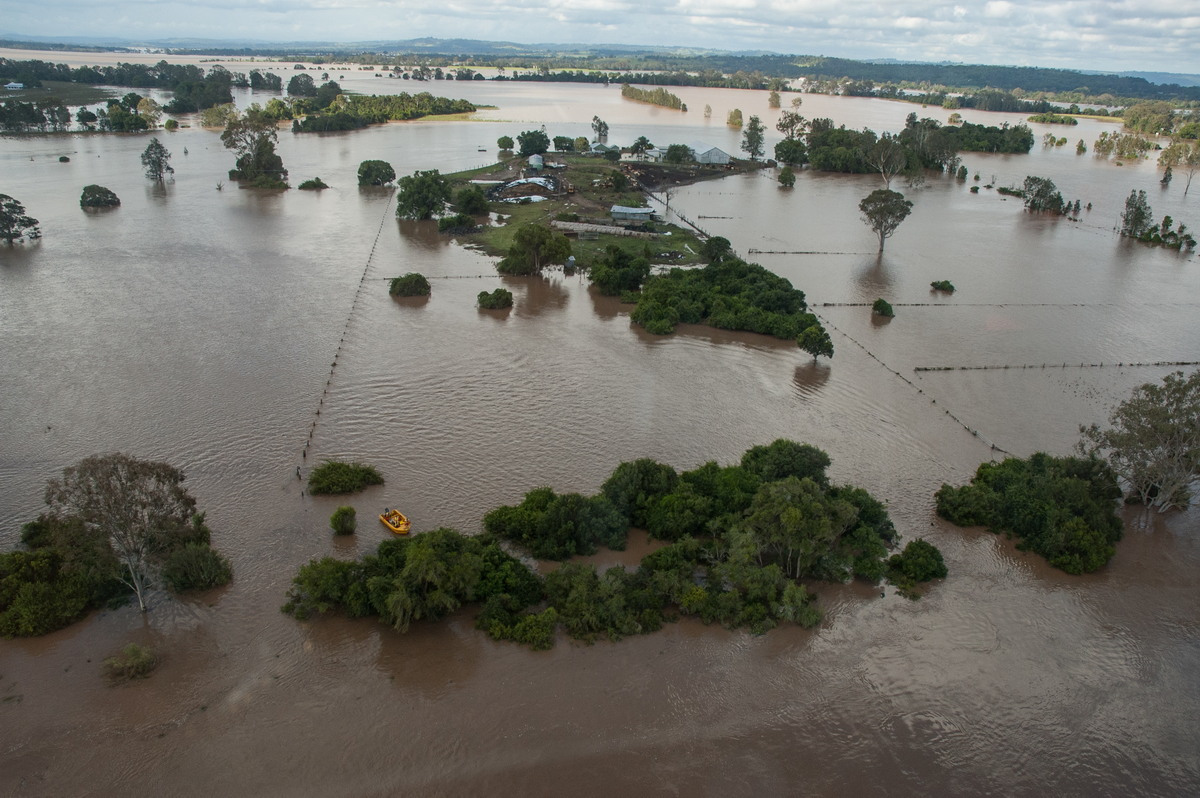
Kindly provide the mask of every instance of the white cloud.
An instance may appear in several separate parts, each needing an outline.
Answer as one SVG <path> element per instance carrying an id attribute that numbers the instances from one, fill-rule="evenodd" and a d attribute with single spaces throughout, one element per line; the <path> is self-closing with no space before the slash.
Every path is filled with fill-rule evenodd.
<path id="1" fill-rule="evenodd" d="M 662 0 L 658 4 L 621 0 L 500 0 L 493 4 L 452 0 L 442 3 L 412 0 L 193 0 L 189 2 L 126 0 L 116 7 L 80 0 L 8 0 L 0 30 L 5 34 L 99 36 L 130 38 L 177 37 L 258 39 L 268 41 L 375 41 L 426 36 L 539 42 L 671 45 L 733 50 L 750 49 L 859 58 L 880 57 L 1087 68 L 1195 70 L 1192 42 L 1200 28 L 1198 0 L 980 0 L 911 0 L 903 5 L 883 0 Z"/>

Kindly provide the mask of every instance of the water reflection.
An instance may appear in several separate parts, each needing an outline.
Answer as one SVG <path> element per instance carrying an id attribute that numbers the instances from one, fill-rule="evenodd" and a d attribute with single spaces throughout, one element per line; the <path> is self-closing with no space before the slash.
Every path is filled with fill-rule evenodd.
<path id="1" fill-rule="evenodd" d="M 829 363 L 811 359 L 796 366 L 793 376 L 793 382 L 798 394 L 807 398 L 814 398 L 827 383 L 832 372 L 832 368 Z"/>
<path id="2" fill-rule="evenodd" d="M 451 237 L 438 232 L 436 221 L 430 220 L 417 221 L 397 217 L 397 225 L 401 235 L 405 241 L 420 250 L 429 251 L 437 251 L 442 250 L 451 245 Z"/>
<path id="3" fill-rule="evenodd" d="M 152 200 L 166 200 L 171 196 L 172 192 L 169 187 L 173 187 L 174 180 L 169 181 L 152 181 L 147 185 L 145 193 L 148 198 Z"/>
<path id="4" fill-rule="evenodd" d="M 497 645 L 484 634 L 474 629 L 474 617 L 479 609 L 473 607 L 437 622 L 414 622 L 405 636 L 391 633 L 386 626 L 375 624 L 380 631 L 375 668 L 392 680 L 396 688 L 402 691 L 416 690 L 429 698 L 443 697 L 451 688 L 458 690 L 466 688 L 481 664 L 485 648 Z"/>
<path id="5" fill-rule="evenodd" d="M 875 298 L 885 297 L 891 292 L 893 285 L 892 271 L 888 268 L 888 262 L 883 252 L 879 252 L 868 259 L 860 269 L 855 273 L 856 283 L 862 301 L 873 302 Z"/>
<path id="6" fill-rule="evenodd" d="M 595 286 L 589 286 L 587 292 L 595 314 L 599 319 L 612 320 L 623 314 L 628 314 L 634 305 L 623 305 L 618 297 L 602 295 Z"/>
<path id="7" fill-rule="evenodd" d="M 524 295 L 515 301 L 515 309 L 518 317 L 532 317 L 551 311 L 563 310 L 569 304 L 569 293 L 565 290 L 560 278 L 543 276 L 518 278 L 505 276 L 504 281 L 507 286 L 521 286 L 525 288 Z"/>

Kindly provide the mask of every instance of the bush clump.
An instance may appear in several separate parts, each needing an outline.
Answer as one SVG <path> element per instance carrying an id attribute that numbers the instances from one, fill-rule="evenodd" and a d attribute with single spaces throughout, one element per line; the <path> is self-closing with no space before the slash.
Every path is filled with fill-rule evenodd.
<path id="1" fill-rule="evenodd" d="M 103 670 L 106 676 L 114 683 L 120 683 L 140 678 L 146 678 L 159 664 L 158 656 L 152 649 L 135 643 L 130 643 L 124 647 L 119 655 L 107 658 L 103 662 Z"/>
<path id="2" fill-rule="evenodd" d="M 308 490 L 312 495 L 333 494 L 346 494 L 360 491 L 371 485 L 384 485 L 384 479 L 374 467 L 356 462 L 327 460 L 310 472 L 308 480 Z"/>
<path id="3" fill-rule="evenodd" d="M 393 168 L 388 162 L 380 160 L 365 160 L 360 163 L 357 175 L 359 186 L 382 186 L 392 183 L 396 178 L 396 174 Z"/>
<path id="4" fill-rule="evenodd" d="M 884 505 L 860 488 L 827 484 L 828 455 L 814 447 L 783 440 L 746 451 L 741 464 L 723 467 L 712 461 L 680 475 L 671 466 L 644 459 L 619 464 L 596 497 L 559 493 L 545 487 L 529 491 L 519 505 L 500 507 L 484 516 L 485 534 L 470 538 L 448 529 L 383 542 L 376 553 L 351 563 L 329 558 L 308 562 L 295 577 L 283 610 L 301 619 L 336 609 L 354 617 L 375 616 L 404 632 L 414 620 L 440 618 L 471 602 L 480 605 L 475 626 L 493 637 L 543 649 L 552 647 L 559 628 L 576 640 L 591 642 L 653 632 L 681 614 L 761 634 L 784 621 L 810 628 L 821 620 L 821 610 L 800 579 L 879 581 L 890 572 L 886 554 L 897 536 Z M 567 562 L 543 579 L 500 547 L 503 538 L 525 546 L 536 558 L 563 559 L 594 552 L 598 546 L 622 548 L 631 522 L 672 543 L 644 557 L 635 572 L 618 565 L 602 572 L 587 563 Z M 918 541 L 895 559 L 890 574 L 908 584 L 946 571 L 936 548 Z"/>
<path id="5" fill-rule="evenodd" d="M 1117 501 L 1121 496 L 1116 476 L 1109 466 L 1098 459 L 1070 457 L 1057 458 L 1037 452 L 1028 459 L 1009 458 L 1000 463 L 981 463 L 970 484 L 958 488 L 943 483 L 936 495 L 937 512 L 942 517 L 960 526 L 987 526 L 994 532 L 1002 532 L 1019 538 L 1018 548 L 1040 554 L 1053 566 L 1072 574 L 1093 572 L 1104 566 L 1115 553 L 1115 543 L 1122 537 L 1122 524 L 1116 513 Z"/>
<path id="6" fill-rule="evenodd" d="M 315 177 L 299 183 L 298 190 L 322 190 L 330 187 L 319 177 Z"/>
<path id="7" fill-rule="evenodd" d="M 908 543 L 900 554 L 892 555 L 887 562 L 887 572 L 888 580 L 897 587 L 902 595 L 915 600 L 921 596 L 916 587 L 920 583 L 947 577 L 948 572 L 942 554 L 934 545 L 919 539 Z"/>
<path id="8" fill-rule="evenodd" d="M 439 232 L 448 233 L 464 233 L 474 231 L 478 226 L 473 216 L 465 213 L 460 213 L 443 217 L 438 220 L 438 228 Z"/>
<path id="9" fill-rule="evenodd" d="M 350 506 L 339 506 L 330 517 L 330 525 L 335 535 L 348 535 L 353 534 L 356 530 L 356 511 L 354 507 Z"/>
<path id="10" fill-rule="evenodd" d="M 114 192 L 103 186 L 93 184 L 84 187 L 81 195 L 80 204 L 82 208 L 93 208 L 116 207 L 120 205 L 121 201 Z"/>
<path id="11" fill-rule="evenodd" d="M 940 291 L 952 293 L 956 290 L 953 284 L 948 280 L 937 280 L 930 283 L 932 289 L 936 291 Z"/>
<path id="12" fill-rule="evenodd" d="M 489 202 L 485 193 L 479 185 L 469 185 L 459 190 L 454 196 L 453 204 L 458 213 L 470 216 L 480 216 L 488 213 L 490 209 Z"/>
<path id="13" fill-rule="evenodd" d="M 169 555 L 163 565 L 162 576 L 165 583 L 172 592 L 179 593 L 195 590 L 203 590 L 227 584 L 232 578 L 232 568 L 228 560 L 206 543 L 193 542 L 178 548 Z"/>
<path id="14" fill-rule="evenodd" d="M 389 286 L 389 293 L 395 297 L 426 296 L 431 295 L 431 287 L 427 279 L 419 273 L 409 273 L 392 279 Z"/>
<path id="15" fill-rule="evenodd" d="M 872 313 L 884 317 L 894 317 L 894 311 L 891 305 L 886 300 L 879 298 L 872 304 Z"/>
<path id="16" fill-rule="evenodd" d="M 511 308 L 514 302 L 512 293 L 506 289 L 502 288 L 498 288 L 491 292 L 481 291 L 477 297 L 477 303 L 480 308 L 489 310 Z"/>
<path id="17" fill-rule="evenodd" d="M 707 267 L 699 269 L 674 268 L 665 274 L 648 276 L 630 318 L 651 333 L 663 335 L 672 333 L 678 323 L 705 324 L 721 329 L 749 331 L 785 339 L 797 339 L 808 327 L 819 326 L 819 320 L 808 311 L 804 293 L 793 288 L 790 282 L 758 265 L 745 262 L 727 253 L 721 255 L 723 239 L 713 238 L 706 242 L 701 254 L 715 258 Z"/>

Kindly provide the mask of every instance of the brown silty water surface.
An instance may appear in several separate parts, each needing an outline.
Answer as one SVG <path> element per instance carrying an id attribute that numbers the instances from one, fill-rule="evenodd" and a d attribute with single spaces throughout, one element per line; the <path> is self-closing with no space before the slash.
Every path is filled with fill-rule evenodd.
<path id="1" fill-rule="evenodd" d="M 354 186 L 359 161 L 382 157 L 404 172 L 472 167 L 494 156 L 494 140 L 544 123 L 551 135 L 588 135 L 594 113 L 611 124 L 610 141 L 707 142 L 736 153 L 739 134 L 720 123 L 733 106 L 774 125 L 765 92 L 680 89 L 688 114 L 621 101 L 618 87 L 446 82 L 421 85 L 346 74 L 351 90 L 427 90 L 497 105 L 468 122 L 396 124 L 348 134 L 279 137 L 293 184 L 319 174 L 332 190 L 259 194 L 215 185 L 233 163 L 213 130 L 158 134 L 174 155 L 175 183 L 153 188 L 139 173 L 147 136 L 44 137 L 0 140 L 2 186 L 43 223 L 42 243 L 0 252 L 0 544 L 10 549 L 39 508 L 44 481 L 85 455 L 116 450 L 178 464 L 236 572 L 229 587 L 180 601 L 161 595 L 144 618 L 132 607 L 100 613 L 43 639 L 0 641 L 0 792 L 13 795 L 148 794 L 376 795 L 555 794 L 1194 794 L 1198 780 L 1197 511 L 1151 518 L 1132 511 L 1115 560 L 1098 575 L 1071 578 L 985 531 L 956 529 L 935 519 L 931 495 L 944 482 L 960 483 L 993 455 L 1070 452 L 1079 424 L 1098 421 L 1133 387 L 1172 369 L 1118 364 L 1200 360 L 1197 258 L 1126 243 L 1111 231 L 1130 188 L 1146 189 L 1156 213 L 1200 225 L 1195 196 L 1160 190 L 1152 162 L 1120 166 L 1037 146 L 1029 156 L 963 156 L 970 171 L 1004 186 L 1040 174 L 1094 207 L 1079 223 L 1026 216 L 1016 202 L 942 177 L 907 193 L 915 208 L 881 255 L 855 207 L 878 179 L 801 172 L 794 190 L 779 190 L 770 171 L 679 189 L 671 207 L 748 255 L 804 289 L 832 332 L 837 357 L 815 363 L 789 343 L 696 327 L 658 338 L 630 325 L 627 306 L 596 295 L 579 276 L 500 279 L 490 259 L 457 246 L 425 224 L 396 223 L 391 193 Z M 331 617 L 300 624 L 277 610 L 296 567 L 316 556 L 357 557 L 385 536 L 370 520 L 384 504 L 403 507 L 419 530 L 448 525 L 472 533 L 485 512 L 537 485 L 593 493 L 617 463 L 645 455 L 688 469 L 783 436 L 819 445 L 833 456 L 832 476 L 885 498 L 903 538 L 927 537 L 945 552 L 951 575 L 916 603 L 862 584 L 817 587 L 827 618 L 815 631 L 782 628 L 760 637 L 686 621 L 649 636 L 587 646 L 563 639 L 548 653 L 493 642 L 473 628 L 473 611 L 399 635 L 378 623 Z M 344 499 L 304 498 L 294 471 L 335 456 L 375 463 L 388 482 L 350 499 L 364 523 L 353 541 L 332 540 L 327 517 Z M 896 131 L 910 111 L 942 118 L 945 112 L 894 102 L 804 95 L 804 114 Z M 130 640 L 155 646 L 165 659 L 148 681 L 108 688 L 98 663 Z M 434 294 L 422 303 L 392 301 L 385 280 L 411 270 L 429 276 Z M 77 193 L 89 182 L 109 186 L 124 203 L 111 213 L 82 214 Z M 503 285 L 517 296 L 509 314 L 478 312 L 475 294 Z M 630 552 L 592 557 L 597 564 L 631 563 L 652 544 L 635 534 Z M 894 321 L 873 322 L 868 305 L 880 295 L 897 307 Z M 1063 135 L 1092 141 L 1107 125 L 1085 121 Z M 925 372 L 916 367 L 984 365 L 1018 368 Z M 970 121 L 1017 121 L 1020 116 L 963 112 Z M 933 279 L 953 280 L 954 296 L 930 293 Z"/>

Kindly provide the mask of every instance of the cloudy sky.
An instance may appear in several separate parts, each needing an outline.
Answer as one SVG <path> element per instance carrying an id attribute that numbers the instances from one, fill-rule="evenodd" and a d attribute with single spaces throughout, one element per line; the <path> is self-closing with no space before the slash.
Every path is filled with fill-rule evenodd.
<path id="1" fill-rule="evenodd" d="M 565 42 L 679 45 L 731 50 L 756 49 L 847 57 L 1047 66 L 1088 69 L 1199 72 L 1200 0 L 875 0 L 496 0 L 197 0 L 193 2 L 64 0 L 8 0 L 0 17 L 0 33 L 46 36 L 79 35 L 153 39 L 185 37 L 279 41 L 353 41 L 436 37 L 518 41 L 525 43 Z"/>

